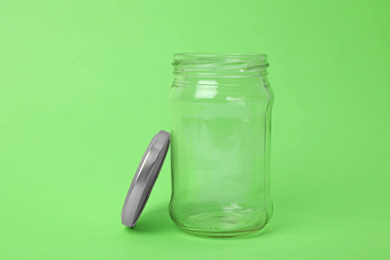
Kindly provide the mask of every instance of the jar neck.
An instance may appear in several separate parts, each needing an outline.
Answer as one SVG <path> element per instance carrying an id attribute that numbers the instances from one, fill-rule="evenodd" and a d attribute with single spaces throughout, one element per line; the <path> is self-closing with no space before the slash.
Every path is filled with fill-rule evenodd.
<path id="1" fill-rule="evenodd" d="M 247 53 L 181 53 L 174 55 L 174 60 L 172 64 L 174 68 L 174 74 L 178 77 L 185 76 L 183 77 L 212 78 L 240 78 L 253 77 L 266 76 L 267 72 L 266 70 L 269 65 L 267 61 L 267 57 L 265 54 Z"/>

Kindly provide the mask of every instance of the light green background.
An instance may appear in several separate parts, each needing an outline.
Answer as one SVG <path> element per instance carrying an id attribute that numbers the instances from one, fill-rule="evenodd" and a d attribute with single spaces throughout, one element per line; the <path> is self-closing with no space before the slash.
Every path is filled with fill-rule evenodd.
<path id="1" fill-rule="evenodd" d="M 390 62 L 389 1 L 351 1 L 347 0 L 313 1 L 274 0 L 270 1 L 221 0 L 113 1 L 21 1 L 1 0 L 0 5 L 0 259 L 390 259 L 390 253 L 390 161 L 389 82 Z M 276 96 L 273 115 L 272 186 L 275 211 L 271 223 L 260 236 L 222 240 L 193 237 L 179 231 L 170 220 L 167 212 L 170 195 L 170 163 L 166 162 L 137 227 L 131 231 L 120 224 L 121 207 L 133 174 L 151 137 L 161 129 L 170 130 L 168 92 L 172 79 L 170 63 L 174 52 L 225 52 L 263 52 L 269 54 L 269 77 Z"/>

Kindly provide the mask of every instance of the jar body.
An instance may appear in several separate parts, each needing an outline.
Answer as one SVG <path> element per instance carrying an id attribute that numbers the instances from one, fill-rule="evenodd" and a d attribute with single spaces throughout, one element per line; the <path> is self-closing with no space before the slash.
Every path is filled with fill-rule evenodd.
<path id="1" fill-rule="evenodd" d="M 175 79 L 170 91 L 172 119 L 171 143 L 172 195 L 170 205 L 170 216 L 180 229 L 198 235 L 217 237 L 235 236 L 247 234 L 262 229 L 270 219 L 272 215 L 272 203 L 270 191 L 270 132 L 271 112 L 273 101 L 273 95 L 265 75 L 260 75 L 248 77 L 221 77 L 209 76 L 195 77 L 179 74 Z"/>

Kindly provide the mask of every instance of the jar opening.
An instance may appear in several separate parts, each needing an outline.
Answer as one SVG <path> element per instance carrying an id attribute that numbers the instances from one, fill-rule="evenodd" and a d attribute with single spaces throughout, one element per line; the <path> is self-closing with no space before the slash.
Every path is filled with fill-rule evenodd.
<path id="1" fill-rule="evenodd" d="M 178 53 L 174 55 L 174 60 L 172 64 L 174 67 L 174 74 L 196 77 L 251 77 L 265 75 L 266 73 L 266 69 L 269 65 L 267 62 L 267 54 L 251 53 Z"/>

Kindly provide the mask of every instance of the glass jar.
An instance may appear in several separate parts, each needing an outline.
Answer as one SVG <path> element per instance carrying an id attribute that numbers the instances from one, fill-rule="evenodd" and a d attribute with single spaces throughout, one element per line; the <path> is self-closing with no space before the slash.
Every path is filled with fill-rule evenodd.
<path id="1" fill-rule="evenodd" d="M 214 237 L 227 237 L 243 235 L 262 229 L 272 217 L 272 204 L 270 190 L 270 147 L 271 113 L 274 97 L 267 78 L 267 56 L 263 54 L 247 53 L 187 53 L 185 54 L 175 54 L 173 64 L 175 77 L 170 92 L 172 119 L 171 143 L 172 191 L 170 206 L 170 216 L 180 229 L 198 235 Z"/>

